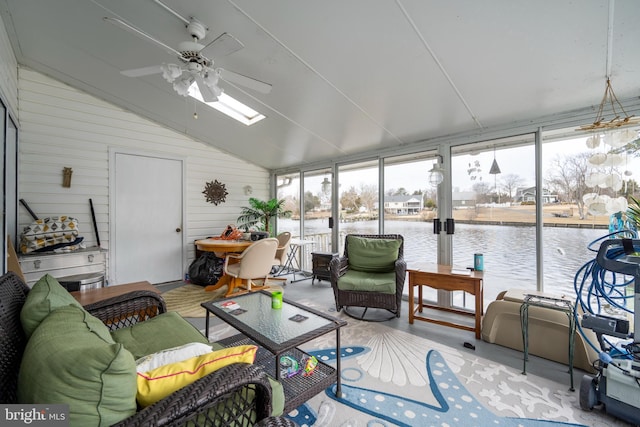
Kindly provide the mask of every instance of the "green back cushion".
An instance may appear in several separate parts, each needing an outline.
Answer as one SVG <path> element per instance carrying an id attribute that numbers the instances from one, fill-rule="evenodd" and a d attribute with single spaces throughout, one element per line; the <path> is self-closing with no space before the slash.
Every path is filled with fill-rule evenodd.
<path id="1" fill-rule="evenodd" d="M 20 315 L 22 326 L 27 337 L 30 337 L 38 326 L 50 313 L 59 308 L 71 305 L 81 308 L 81 306 L 70 294 L 55 278 L 48 274 L 38 280 L 28 294 Z"/>
<path id="2" fill-rule="evenodd" d="M 199 332 L 195 327 L 175 312 L 167 312 L 145 321 L 126 328 L 122 328 L 112 332 L 112 336 L 115 341 L 122 344 L 126 349 L 132 353 L 135 359 L 170 348 L 176 347 L 195 342 L 208 343 L 206 337 Z"/>
<path id="3" fill-rule="evenodd" d="M 18 381 L 18 403 L 63 403 L 69 405 L 70 426 L 109 426 L 130 416 L 136 412 L 136 368 L 133 356 L 123 346 L 113 341 L 107 328 L 104 324 L 81 308 L 73 306 L 65 306 L 57 309 L 44 319 L 28 341 L 21 364 Z"/>
<path id="4" fill-rule="evenodd" d="M 355 236 L 347 236 L 349 268 L 358 271 L 373 273 L 389 272 L 394 270 L 395 266 L 395 262 L 398 258 L 399 249 L 401 244 L 401 240 L 391 239 L 386 239 L 366 238 Z"/>

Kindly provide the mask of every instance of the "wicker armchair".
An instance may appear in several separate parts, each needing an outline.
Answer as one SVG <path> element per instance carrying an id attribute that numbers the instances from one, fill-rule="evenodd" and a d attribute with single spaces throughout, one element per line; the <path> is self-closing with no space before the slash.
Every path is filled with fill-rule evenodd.
<path id="1" fill-rule="evenodd" d="M 270 418 L 271 406 L 271 388 L 266 374 L 257 365 L 231 364 L 179 390 L 153 405 L 145 408 L 117 424 L 117 426 L 177 426 L 182 425 L 205 426 L 251 425 L 263 419 L 262 425 L 285 426 L 296 426 L 292 421 L 278 417 Z M 10 272 L 0 277 L 0 403 L 7 404 L 17 403 L 17 388 L 19 367 L 27 341 L 20 322 L 20 311 L 30 290 L 16 274 Z M 165 312 L 166 308 L 163 298 L 153 292 L 138 291 L 99 302 L 85 307 L 92 314 L 100 319 L 112 330 L 138 322 Z"/>
<path id="2" fill-rule="evenodd" d="M 337 312 L 344 308 L 345 313 L 350 316 L 362 320 L 389 320 L 394 317 L 400 317 L 402 296 L 406 273 L 406 263 L 403 257 L 403 236 L 396 234 L 375 235 L 361 234 L 350 234 L 345 237 L 344 256 L 331 259 L 329 266 L 330 279 L 334 294 Z M 349 235 L 369 239 L 391 239 L 400 241 L 397 258 L 391 268 L 395 271 L 395 292 L 387 293 L 377 292 L 373 289 L 363 289 L 349 290 L 341 286 L 341 278 L 352 269 L 349 260 Z M 368 308 L 387 309 L 393 316 L 381 318 L 365 318 Z M 360 307 L 365 308 L 360 315 L 350 312 L 350 307 Z"/>

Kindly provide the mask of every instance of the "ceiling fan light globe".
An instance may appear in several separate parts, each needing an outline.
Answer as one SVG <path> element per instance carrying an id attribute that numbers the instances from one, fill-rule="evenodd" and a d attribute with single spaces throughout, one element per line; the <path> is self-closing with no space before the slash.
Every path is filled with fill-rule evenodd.
<path id="1" fill-rule="evenodd" d="M 180 79 L 175 81 L 173 85 L 174 90 L 179 94 L 186 97 L 189 93 L 189 89 L 191 85 L 192 85 L 194 81 L 193 77 L 189 76 L 190 77 L 182 78 Z"/>
<path id="2" fill-rule="evenodd" d="M 190 62 L 186 64 L 187 71 L 191 73 L 198 73 L 202 72 L 203 68 L 202 65 L 196 62 Z"/>
<path id="3" fill-rule="evenodd" d="M 163 64 L 161 67 L 163 77 L 167 82 L 172 83 L 178 78 L 182 75 L 182 69 L 178 66 L 174 64 Z"/>
<path id="4" fill-rule="evenodd" d="M 207 86 L 212 87 L 217 86 L 219 81 L 219 75 L 217 71 L 211 70 L 209 70 L 205 72 L 203 76 L 203 80 Z"/>

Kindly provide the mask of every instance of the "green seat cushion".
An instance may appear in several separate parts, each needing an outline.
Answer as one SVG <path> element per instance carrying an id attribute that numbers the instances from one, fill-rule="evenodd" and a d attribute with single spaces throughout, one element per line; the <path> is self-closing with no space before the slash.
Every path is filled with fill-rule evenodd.
<path id="1" fill-rule="evenodd" d="M 350 270 L 338 279 L 338 289 L 345 291 L 372 292 L 390 294 L 395 294 L 396 290 L 396 276 L 395 271 L 384 273 L 375 273 L 351 270 Z"/>
<path id="2" fill-rule="evenodd" d="M 176 347 L 195 342 L 208 343 L 206 337 L 199 332 L 195 327 L 175 312 L 167 312 L 140 323 L 113 331 L 111 334 L 115 341 L 124 345 L 124 347 L 132 353 L 135 359 L 170 348 Z"/>
<path id="3" fill-rule="evenodd" d="M 22 307 L 20 317 L 23 329 L 27 337 L 30 337 L 41 322 L 52 312 L 58 308 L 72 305 L 83 308 L 58 281 L 50 275 L 46 274 L 38 280 L 28 294 L 25 303 Z"/>
<path id="4" fill-rule="evenodd" d="M 68 404 L 70 426 L 108 426 L 118 422 L 136 413 L 136 370 L 134 358 L 122 345 L 114 342 L 104 324 L 84 310 L 75 306 L 67 306 L 59 308 L 46 317 L 32 335 L 26 346 L 19 372 L 18 383 L 18 401 L 23 404 L 46 403 Z"/>
<path id="5" fill-rule="evenodd" d="M 395 266 L 395 262 L 398 258 L 399 251 L 402 241 L 397 239 L 388 239 L 366 238 L 351 235 L 347 237 L 348 255 L 349 269 L 365 272 L 376 273 L 389 272 L 394 270 Z"/>

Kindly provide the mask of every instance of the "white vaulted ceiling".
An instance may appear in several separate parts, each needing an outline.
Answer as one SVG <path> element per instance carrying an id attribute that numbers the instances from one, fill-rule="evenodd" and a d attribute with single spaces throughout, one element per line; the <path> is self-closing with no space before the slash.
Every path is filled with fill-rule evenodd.
<path id="1" fill-rule="evenodd" d="M 272 92 L 265 94 L 222 82 L 225 91 L 268 117 L 250 128 L 203 106 L 197 106 L 198 120 L 193 120 L 194 100 L 178 95 L 160 74 L 134 78 L 123 76 L 119 71 L 167 63 L 176 63 L 176 58 L 153 44 L 104 21 L 102 17 L 119 17 L 172 47 L 188 39 L 183 22 L 151 0 L 0 0 L 1 13 L 19 63 L 264 167 L 274 169 L 321 162 L 463 132 L 469 132 L 593 106 L 600 102 L 608 73 L 620 100 L 640 96 L 640 1 L 616 0 L 611 9 L 609 0 L 483 0 L 383 0 L 162 0 L 181 15 L 195 17 L 210 28 L 205 43 L 224 31 L 232 34 L 244 44 L 243 50 L 215 59 L 216 65 L 272 84 Z"/>

